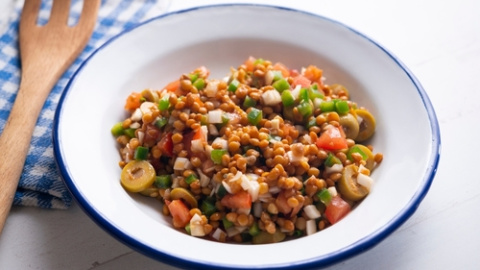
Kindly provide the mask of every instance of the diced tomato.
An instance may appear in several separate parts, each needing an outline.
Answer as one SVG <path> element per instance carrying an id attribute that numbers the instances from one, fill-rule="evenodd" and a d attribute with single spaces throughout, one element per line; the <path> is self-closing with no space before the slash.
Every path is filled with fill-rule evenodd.
<path id="1" fill-rule="evenodd" d="M 252 198 L 250 194 L 246 191 L 242 190 L 234 194 L 228 194 L 224 196 L 221 200 L 221 204 L 226 207 L 228 208 L 243 209 L 250 209 L 252 204 Z"/>
<path id="2" fill-rule="evenodd" d="M 321 83 L 321 79 L 322 77 L 323 71 L 317 67 L 312 65 L 309 65 L 304 71 L 303 75 L 308 79 L 313 82 Z"/>
<path id="3" fill-rule="evenodd" d="M 202 129 L 200 128 L 196 129 L 198 130 L 193 130 L 184 134 L 183 137 L 182 142 L 184 146 L 184 148 L 188 153 L 190 157 L 192 153 L 191 148 L 191 142 L 194 140 L 199 139 L 203 141 L 205 141 L 205 137 Z"/>
<path id="4" fill-rule="evenodd" d="M 300 74 L 298 70 L 296 69 L 290 69 L 290 75 L 291 77 L 295 77 L 299 75 Z"/>
<path id="5" fill-rule="evenodd" d="M 320 137 L 317 139 L 316 144 L 318 147 L 327 150 L 337 150 L 344 149 L 348 148 L 346 137 L 344 132 L 342 128 L 340 126 L 339 128 L 335 127 L 331 127 L 322 133 Z"/>
<path id="6" fill-rule="evenodd" d="M 133 92 L 127 97 L 125 108 L 127 110 L 134 110 L 140 107 L 141 103 L 141 99 L 142 97 L 141 93 Z"/>
<path id="7" fill-rule="evenodd" d="M 178 228 L 182 228 L 186 226 L 190 221 L 192 217 L 188 208 L 181 200 L 178 199 L 170 201 L 166 200 L 165 202 L 171 215 L 173 219 L 173 223 L 174 227 Z"/>
<path id="8" fill-rule="evenodd" d="M 180 80 L 176 80 L 174 81 L 173 81 L 166 85 L 164 88 L 165 89 L 169 92 L 175 93 L 180 87 Z"/>
<path id="9" fill-rule="evenodd" d="M 345 216 L 351 211 L 351 209 L 350 205 L 341 198 L 338 196 L 334 196 L 336 197 L 333 197 L 330 203 L 326 206 L 325 215 L 328 221 L 332 224 L 336 223 L 337 222 Z"/>
<path id="10" fill-rule="evenodd" d="M 292 88 L 294 88 L 298 85 L 300 85 L 304 88 L 306 88 L 310 86 L 311 85 L 311 81 L 306 77 L 302 75 L 299 75 L 293 78 Z"/>
<path id="11" fill-rule="evenodd" d="M 290 76 L 290 72 L 289 69 L 282 63 L 278 62 L 274 64 L 272 68 L 275 70 L 281 71 L 283 77 L 286 78 Z"/>
<path id="12" fill-rule="evenodd" d="M 254 64 L 256 60 L 253 56 L 250 56 L 244 63 L 245 67 L 246 65 L 246 70 L 250 72 L 253 72 L 255 66 Z"/>
<path id="13" fill-rule="evenodd" d="M 173 148 L 172 133 L 169 132 L 169 133 L 164 134 L 160 141 L 159 141 L 157 145 L 160 149 L 163 155 L 170 157 L 174 156 L 173 155 Z"/>
<path id="14" fill-rule="evenodd" d="M 203 130 L 200 128 L 196 129 L 198 130 L 192 131 L 194 132 L 192 140 L 201 139 L 199 140 L 205 141 L 205 137 L 203 133 Z"/>

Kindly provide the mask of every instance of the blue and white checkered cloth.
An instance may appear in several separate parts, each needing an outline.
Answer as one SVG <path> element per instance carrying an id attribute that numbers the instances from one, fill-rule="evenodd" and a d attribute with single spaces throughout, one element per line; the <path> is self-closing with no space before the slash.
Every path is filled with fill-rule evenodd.
<path id="1" fill-rule="evenodd" d="M 69 79 L 82 61 L 88 57 L 93 51 L 113 36 L 124 30 L 133 26 L 139 22 L 166 11 L 171 0 L 103 0 L 95 30 L 90 41 L 82 53 L 56 84 L 46 101 L 40 115 L 35 128 L 31 144 L 19 184 L 14 199 L 14 205 L 34 206 L 45 208 L 65 209 L 70 206 L 72 199 L 57 170 L 54 158 L 52 144 L 52 124 L 58 101 Z M 0 133 L 3 129 L 16 96 L 19 87 L 21 70 L 18 43 L 18 28 L 23 1 L 16 1 L 13 5 L 13 10 L 4 27 L 5 31 L 0 37 Z M 49 16 L 52 0 L 43 0 L 39 17 L 39 24 L 45 24 Z M 79 18 L 83 1 L 73 0 L 70 19 L 72 22 Z"/>

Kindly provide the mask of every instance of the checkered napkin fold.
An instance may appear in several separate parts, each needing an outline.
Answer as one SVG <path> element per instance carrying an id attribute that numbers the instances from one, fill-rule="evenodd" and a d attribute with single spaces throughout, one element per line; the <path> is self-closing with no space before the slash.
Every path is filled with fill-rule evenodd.
<path id="1" fill-rule="evenodd" d="M 24 167 L 14 199 L 14 205 L 34 206 L 44 208 L 65 209 L 69 207 L 72 201 L 71 196 L 59 175 L 54 158 L 52 143 L 52 128 L 55 111 L 60 97 L 68 81 L 79 66 L 92 52 L 106 41 L 123 30 L 131 27 L 139 22 L 164 12 L 167 8 L 169 0 L 103 0 L 99 13 L 98 21 L 91 39 L 84 50 L 53 88 L 45 103 L 35 127 L 31 143 Z M 4 33 L 0 33 L 0 132 L 2 132 L 16 96 L 19 87 L 21 70 L 18 42 L 18 28 L 23 1 L 16 1 L 7 23 L 4 27 Z M 40 25 L 47 22 L 53 0 L 43 0 L 38 21 Z M 83 1 L 73 0 L 70 17 L 70 23 L 74 23 L 80 14 Z"/>

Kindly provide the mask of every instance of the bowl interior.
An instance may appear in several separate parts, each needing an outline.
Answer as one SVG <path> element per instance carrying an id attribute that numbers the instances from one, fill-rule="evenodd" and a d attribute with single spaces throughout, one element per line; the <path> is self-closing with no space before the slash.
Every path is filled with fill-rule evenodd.
<path id="1" fill-rule="evenodd" d="M 83 64 L 70 83 L 62 98 L 56 117 L 55 138 L 55 153 L 65 181 L 74 196 L 87 213 L 104 228 L 122 241 L 151 256 L 170 262 L 243 268 L 326 263 L 349 256 L 375 244 L 396 228 L 410 216 L 427 191 L 433 176 L 438 141 L 434 116 L 427 97 L 415 79 L 401 63 L 384 49 L 357 32 L 337 22 L 302 12 L 273 7 L 242 5 L 226 5 L 195 9 L 159 17 L 122 34 L 102 47 Z M 337 224 L 319 233 L 296 240 L 270 245 L 249 246 L 218 243 L 188 236 L 173 229 L 169 221 L 161 213 L 161 205 L 157 201 L 129 194 L 120 185 L 118 163 L 120 159 L 115 141 L 109 132 L 112 125 L 124 118 L 123 104 L 128 93 L 148 88 L 159 89 L 171 81 L 201 65 L 210 69 L 212 78 L 222 78 L 228 74 L 230 66 L 237 67 L 250 55 L 280 62 L 297 69 L 313 64 L 323 69 L 327 83 L 341 83 L 349 89 L 353 100 L 372 111 L 377 121 L 377 130 L 370 142 L 378 152 L 384 153 L 384 161 L 373 173 L 375 183 L 370 195 L 353 211 Z"/>

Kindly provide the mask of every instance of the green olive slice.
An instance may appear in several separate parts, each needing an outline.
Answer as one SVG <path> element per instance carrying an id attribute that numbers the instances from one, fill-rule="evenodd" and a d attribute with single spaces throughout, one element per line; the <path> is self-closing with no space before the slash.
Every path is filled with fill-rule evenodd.
<path id="1" fill-rule="evenodd" d="M 348 114 L 340 116 L 339 121 L 345 133 L 346 137 L 355 140 L 359 133 L 360 127 L 356 117 L 349 113 Z"/>
<path id="2" fill-rule="evenodd" d="M 132 192 L 140 192 L 146 189 L 152 185 L 155 179 L 156 173 L 154 168 L 148 161 L 144 160 L 133 160 L 126 164 L 121 173 L 121 184 L 127 191 Z"/>
<path id="3" fill-rule="evenodd" d="M 356 179 L 358 172 L 358 168 L 355 164 L 351 164 L 343 168 L 342 176 L 337 182 L 337 186 L 338 190 L 342 195 L 343 198 L 353 201 L 357 201 L 362 199 L 370 192 L 367 188 L 359 184 Z"/>
<path id="4" fill-rule="evenodd" d="M 191 207 L 189 208 L 196 208 L 198 207 L 198 203 L 194 196 L 186 189 L 184 188 L 179 187 L 172 189 L 170 193 L 170 197 L 172 200 L 179 199 L 183 200 L 186 203 Z"/>
<path id="5" fill-rule="evenodd" d="M 372 114 L 368 111 L 364 109 L 359 109 L 355 110 L 357 117 L 361 118 L 360 124 L 360 128 L 358 136 L 356 138 L 357 141 L 364 141 L 370 138 L 374 133 L 376 127 L 376 123 L 375 119 Z"/>

